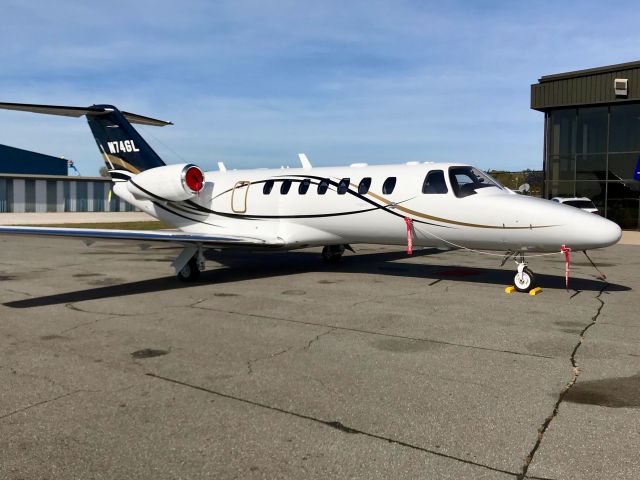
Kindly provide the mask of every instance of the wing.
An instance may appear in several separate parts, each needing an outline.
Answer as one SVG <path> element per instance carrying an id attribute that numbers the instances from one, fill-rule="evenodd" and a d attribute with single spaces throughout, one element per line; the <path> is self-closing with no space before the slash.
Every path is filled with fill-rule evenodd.
<path id="1" fill-rule="evenodd" d="M 92 241 L 105 240 L 129 241 L 138 243 L 161 242 L 185 245 L 196 244 L 212 248 L 280 248 L 284 246 L 284 241 L 279 238 L 261 238 L 253 237 L 195 234 L 178 231 L 169 231 L 163 230 L 151 231 L 72 228 L 61 228 L 10 226 L 0 226 L 0 235 L 22 236 L 69 237 Z"/>

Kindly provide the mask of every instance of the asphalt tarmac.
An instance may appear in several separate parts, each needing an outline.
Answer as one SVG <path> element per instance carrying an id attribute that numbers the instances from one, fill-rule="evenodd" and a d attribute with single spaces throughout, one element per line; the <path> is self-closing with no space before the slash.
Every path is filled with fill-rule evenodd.
<path id="1" fill-rule="evenodd" d="M 198 284 L 179 283 L 169 265 L 178 250 L 111 244 L 86 245 L 79 241 L 0 237 L 0 479 L 252 479 L 401 478 L 502 479 L 635 479 L 640 478 L 640 296 L 640 246 L 621 245 L 590 253 L 609 280 L 603 283 L 582 254 L 573 254 L 569 291 L 565 291 L 564 258 L 560 255 L 529 260 L 544 291 L 537 296 L 504 293 L 516 266 L 511 262 L 500 268 L 500 258 L 459 251 L 421 250 L 409 258 L 400 247 L 360 246 L 334 266 L 321 263 L 318 248 L 289 253 L 215 253 Z"/>

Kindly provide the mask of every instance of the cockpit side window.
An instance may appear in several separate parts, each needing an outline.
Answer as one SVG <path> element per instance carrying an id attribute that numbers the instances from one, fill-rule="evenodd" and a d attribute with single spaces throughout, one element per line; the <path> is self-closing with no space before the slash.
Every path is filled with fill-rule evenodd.
<path id="1" fill-rule="evenodd" d="M 453 167 L 449 168 L 449 178 L 453 192 L 458 198 L 463 198 L 477 193 L 477 190 L 488 187 L 494 187 L 502 190 L 504 187 L 497 181 L 483 172 L 473 167 Z"/>
<path id="2" fill-rule="evenodd" d="M 422 193 L 427 194 L 444 194 L 448 193 L 448 189 L 445 181 L 444 172 L 440 170 L 429 171 L 425 179 L 422 188 Z"/>

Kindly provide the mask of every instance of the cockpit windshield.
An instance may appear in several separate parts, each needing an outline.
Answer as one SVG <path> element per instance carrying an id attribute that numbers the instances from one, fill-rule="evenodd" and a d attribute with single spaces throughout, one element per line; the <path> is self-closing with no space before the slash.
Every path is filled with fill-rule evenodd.
<path id="1" fill-rule="evenodd" d="M 489 187 L 495 187 L 499 189 L 505 188 L 496 180 L 487 174 L 473 167 L 467 166 L 460 167 L 450 167 L 449 172 L 450 182 L 455 195 L 460 198 L 475 194 L 478 189 Z"/>

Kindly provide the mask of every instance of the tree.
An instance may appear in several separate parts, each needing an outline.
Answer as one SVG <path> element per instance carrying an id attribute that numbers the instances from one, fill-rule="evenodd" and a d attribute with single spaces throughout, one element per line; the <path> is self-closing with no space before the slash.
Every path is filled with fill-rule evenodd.
<path id="1" fill-rule="evenodd" d="M 106 178 L 110 177 L 108 170 L 109 169 L 105 166 L 103 166 L 99 169 L 99 173 L 101 177 L 106 177 Z"/>

